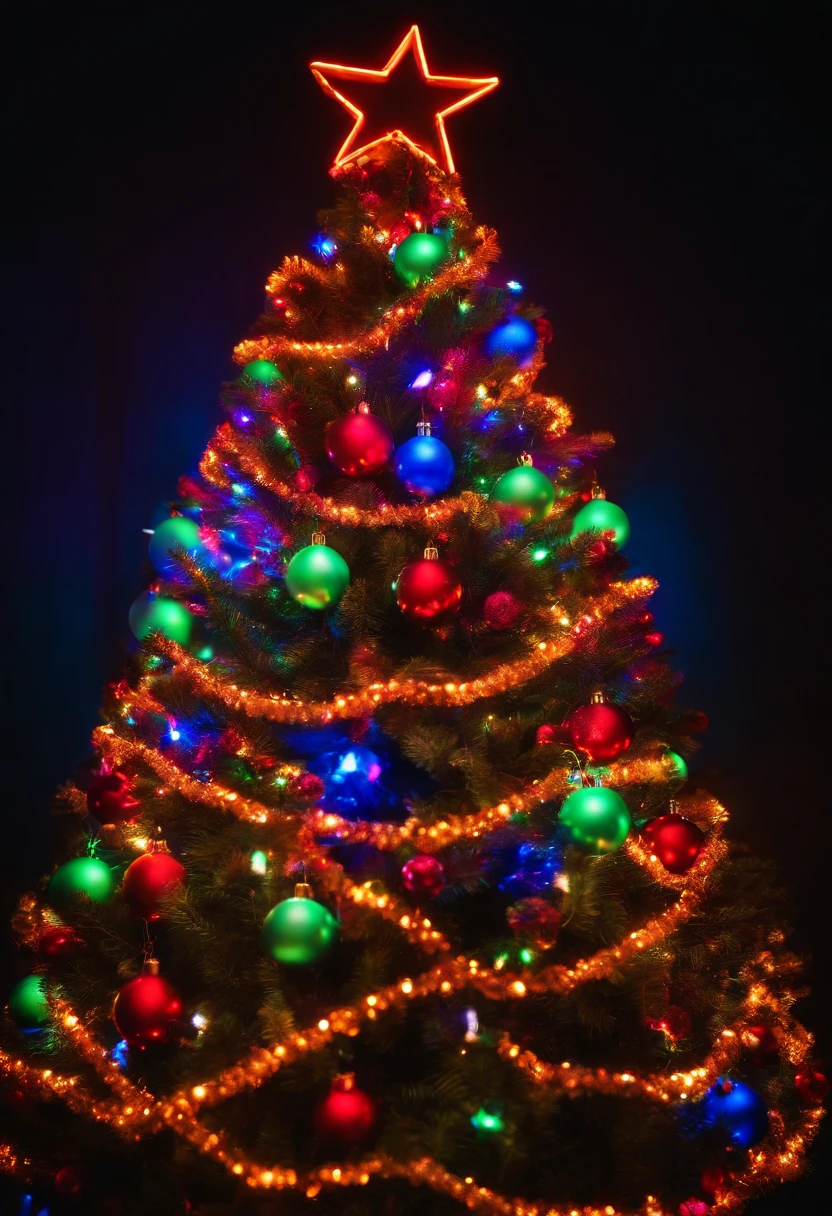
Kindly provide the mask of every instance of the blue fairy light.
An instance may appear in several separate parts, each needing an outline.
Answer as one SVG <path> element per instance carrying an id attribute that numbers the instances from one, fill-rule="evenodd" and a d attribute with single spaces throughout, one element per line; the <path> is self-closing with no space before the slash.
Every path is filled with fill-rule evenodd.
<path id="1" fill-rule="evenodd" d="M 337 247 L 334 241 L 330 237 L 320 232 L 311 243 L 311 247 L 325 263 L 331 260 L 337 251 Z"/>
<path id="2" fill-rule="evenodd" d="M 515 294 L 521 292 L 523 289 L 521 284 L 517 281 L 512 279 L 507 282 L 506 286 L 508 290 Z"/>
<path id="3" fill-rule="evenodd" d="M 409 388 L 418 390 L 427 388 L 432 382 L 434 378 L 434 373 L 429 369 L 424 369 L 416 375 L 416 377 L 410 382 Z"/>
<path id="4" fill-rule="evenodd" d="M 115 1045 L 110 1054 L 113 1061 L 119 1068 L 124 1069 L 127 1067 L 129 1056 L 129 1045 L 126 1039 L 122 1039 Z"/>

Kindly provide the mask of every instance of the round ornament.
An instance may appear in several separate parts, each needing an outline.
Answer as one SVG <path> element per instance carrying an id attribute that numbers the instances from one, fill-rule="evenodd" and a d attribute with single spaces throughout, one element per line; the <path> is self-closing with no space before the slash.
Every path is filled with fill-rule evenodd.
<path id="1" fill-rule="evenodd" d="M 120 1036 L 132 1046 L 145 1046 L 166 1041 L 170 1033 L 171 1024 L 181 1019 L 183 1008 L 181 998 L 172 984 L 158 974 L 158 963 L 151 959 L 144 973 L 121 988 L 115 999 L 112 1016 Z"/>
<path id="2" fill-rule="evenodd" d="M 418 897 L 429 899 L 434 898 L 445 885 L 445 875 L 443 865 L 434 857 L 429 855 L 417 854 L 406 862 L 402 868 L 402 879 L 403 885 L 408 892 Z"/>
<path id="3" fill-rule="evenodd" d="M 697 1198 L 690 1198 L 680 1204 L 678 1211 L 679 1216 L 708 1216 L 711 1210 L 709 1204 Z"/>
<path id="4" fill-rule="evenodd" d="M 817 1105 L 823 1102 L 829 1092 L 830 1085 L 826 1076 L 821 1072 L 814 1070 L 809 1070 L 798 1074 L 795 1078 L 795 1087 L 801 1099 L 808 1104 Z"/>
<path id="5" fill-rule="evenodd" d="M 431 546 L 425 549 L 424 558 L 410 563 L 403 569 L 397 581 L 396 592 L 398 606 L 405 615 L 418 623 L 434 625 L 442 623 L 458 612 L 462 596 L 462 585 L 454 568 L 448 563 L 438 558 L 438 551 Z"/>
<path id="6" fill-rule="evenodd" d="M 569 718 L 567 726 L 572 746 L 587 756 L 591 763 L 607 763 L 615 759 L 630 747 L 634 734 L 634 726 L 628 714 L 619 706 L 605 702 L 601 693 L 595 693 L 590 704 L 576 709 Z"/>
<path id="7" fill-rule="evenodd" d="M 258 359 L 250 362 L 243 367 L 242 375 L 259 385 L 266 387 L 273 387 L 283 379 L 283 375 L 274 363 L 265 359 Z"/>
<path id="8" fill-rule="evenodd" d="M 394 269 L 399 278 L 412 288 L 425 279 L 431 277 L 448 255 L 447 241 L 437 234 L 422 232 L 413 232 L 397 245 L 393 260 Z"/>
<path id="9" fill-rule="evenodd" d="M 574 517 L 571 535 L 573 540 L 583 533 L 590 531 L 598 531 L 602 533 L 612 533 L 614 546 L 619 549 L 625 546 L 630 536 L 630 527 L 628 518 L 621 508 L 602 497 L 594 497 L 581 508 Z"/>
<path id="10" fill-rule="evenodd" d="M 740 1036 L 743 1045 L 757 1064 L 761 1065 L 765 1062 L 774 1058 L 778 1055 L 779 1047 L 778 1039 L 771 1028 L 763 1024 L 757 1024 L 745 1028 L 741 1031 Z"/>
<path id="11" fill-rule="evenodd" d="M 626 839 L 631 827 L 631 817 L 626 803 L 617 792 L 607 787 L 584 787 L 573 792 L 565 799 L 560 812 L 560 820 L 568 830 L 573 844 L 580 849 L 598 855 L 610 853 L 618 849 Z"/>
<path id="12" fill-rule="evenodd" d="M 672 750 L 668 750 L 665 754 L 664 759 L 670 770 L 671 779 L 680 783 L 682 783 L 687 780 L 689 773 L 687 764 L 683 757 L 678 753 Z"/>
<path id="13" fill-rule="evenodd" d="M 537 728 L 535 740 L 538 746 L 544 746 L 552 744 L 556 742 L 558 738 L 558 732 L 556 728 L 550 724 L 543 723 Z"/>
<path id="14" fill-rule="evenodd" d="M 343 416 L 330 424 L 326 432 L 326 447 L 330 459 L 343 474 L 352 477 L 358 477 L 377 473 L 387 464 L 394 449 L 394 439 L 389 427 L 383 420 L 359 407 L 355 412 Z"/>
<path id="15" fill-rule="evenodd" d="M 483 620 L 488 627 L 494 630 L 503 630 L 511 628 L 517 621 L 523 612 L 523 606 L 512 593 L 504 590 L 500 590 L 490 594 L 485 600 L 483 606 Z"/>
<path id="16" fill-rule="evenodd" d="M 417 436 L 406 441 L 395 453 L 395 467 L 397 476 L 410 493 L 425 498 L 444 492 L 450 484 L 454 475 L 454 460 L 450 449 L 440 440 L 431 434 L 430 423 L 420 422 L 417 426 Z"/>
<path id="17" fill-rule="evenodd" d="M 53 963 L 72 956 L 82 947 L 82 941 L 70 927 L 62 925 L 53 925 L 45 928 L 41 933 L 38 940 L 38 953 L 43 960 L 48 963 Z"/>
<path id="18" fill-rule="evenodd" d="M 106 772 L 102 771 L 93 778 L 87 790 L 87 804 L 89 812 L 102 824 L 126 822 L 135 817 L 140 802 L 131 795 L 132 780 L 120 771 Z"/>
<path id="19" fill-rule="evenodd" d="M 723 1132 L 734 1147 L 749 1148 L 763 1139 L 768 1130 L 769 1118 L 766 1106 L 762 1099 L 749 1085 L 721 1076 L 701 1100 L 701 1108 L 707 1124 Z"/>
<path id="20" fill-rule="evenodd" d="M 344 593 L 350 582 L 350 572 L 346 562 L 338 552 L 326 545 L 324 534 L 314 533 L 311 545 L 305 547 L 293 556 L 286 570 L 285 579 L 287 589 L 292 597 L 306 608 L 320 610 L 335 606 Z"/>
<path id="21" fill-rule="evenodd" d="M 549 949 L 556 944 L 563 919 L 563 914 L 558 908 L 539 896 L 531 896 L 519 901 L 507 909 L 506 916 L 510 927 L 514 933 L 530 939 L 542 949 Z"/>
<path id="22" fill-rule="evenodd" d="M 89 856 L 81 856 L 62 864 L 53 874 L 47 888 L 46 897 L 51 906 L 60 911 L 68 910 L 78 896 L 85 896 L 96 903 L 107 903 L 111 898 L 115 889 L 115 883 L 110 867 L 100 859 Z"/>
<path id="23" fill-rule="evenodd" d="M 192 519 L 182 516 L 174 516 L 162 522 L 155 528 L 148 544 L 148 555 L 155 569 L 161 574 L 167 577 L 181 576 L 181 571 L 171 554 L 172 549 L 183 549 L 192 557 L 196 557 L 205 551 L 201 538 L 199 526 Z"/>
<path id="24" fill-rule="evenodd" d="M 314 1118 L 316 1133 L 324 1139 L 336 1139 L 348 1145 L 356 1145 L 363 1141 L 372 1130 L 376 1120 L 376 1105 L 369 1095 L 356 1086 L 352 1074 L 334 1078 L 329 1093 L 317 1107 Z"/>
<path id="25" fill-rule="evenodd" d="M 130 609 L 128 619 L 130 628 L 136 638 L 142 641 L 155 631 L 185 647 L 190 639 L 192 623 L 192 615 L 185 605 L 174 599 L 154 595 L 149 592 L 144 592 L 134 601 Z"/>
<path id="26" fill-rule="evenodd" d="M 640 831 L 647 845 L 668 872 L 675 874 L 686 874 L 696 860 L 704 845 L 705 835 L 699 827 L 681 815 L 674 809 L 668 814 L 651 819 Z"/>
<path id="27" fill-rule="evenodd" d="M 310 802 L 319 800 L 325 794 L 325 785 L 322 779 L 316 774 L 309 772 L 305 772 L 292 780 L 289 787 L 289 792 L 292 797 Z"/>
<path id="28" fill-rule="evenodd" d="M 161 900 L 185 881 L 186 869 L 167 852 L 159 851 L 142 855 L 133 861 L 124 873 L 122 893 L 132 912 L 144 919 L 152 921 L 159 919 Z"/>
<path id="29" fill-rule="evenodd" d="M 726 1178 L 725 1172 L 720 1166 L 714 1165 L 709 1165 L 703 1171 L 700 1180 L 700 1186 L 705 1193 L 714 1196 L 719 1189 L 725 1184 Z"/>
<path id="30" fill-rule="evenodd" d="M 327 953 L 335 941 L 338 930 L 337 923 L 328 909 L 311 898 L 311 888 L 306 884 L 297 884 L 294 897 L 281 901 L 266 916 L 262 932 L 262 943 L 265 950 L 275 961 L 289 965 L 305 965 L 316 962 Z"/>
<path id="31" fill-rule="evenodd" d="M 71 1199 L 78 1198 L 83 1192 L 83 1181 L 81 1173 L 77 1166 L 70 1164 L 58 1170 L 54 1178 L 55 1191 L 60 1195 Z"/>
<path id="32" fill-rule="evenodd" d="M 532 362 L 536 351 L 538 336 L 535 326 L 523 318 L 515 316 L 493 329 L 488 335 L 485 341 L 485 352 L 493 359 L 511 357 L 522 367 L 528 367 Z"/>
<path id="33" fill-rule="evenodd" d="M 17 982 L 9 993 L 8 1006 L 10 1017 L 18 1029 L 27 1032 L 43 1029 L 50 1021 L 51 1013 L 46 993 L 46 985 L 44 977 L 37 975 L 29 975 Z"/>
<path id="34" fill-rule="evenodd" d="M 492 490 L 492 498 L 503 507 L 509 508 L 513 517 L 524 523 L 538 522 L 546 518 L 551 511 L 555 500 L 555 489 L 550 479 L 542 472 L 534 467 L 531 456 L 524 452 L 518 466 L 502 474 Z"/>

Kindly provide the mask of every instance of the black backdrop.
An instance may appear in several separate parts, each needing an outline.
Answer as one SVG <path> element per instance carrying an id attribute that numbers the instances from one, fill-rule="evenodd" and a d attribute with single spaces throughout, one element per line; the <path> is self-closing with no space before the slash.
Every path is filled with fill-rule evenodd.
<path id="1" fill-rule="evenodd" d="M 14 17 L 3 80 L 9 88 L 5 244 L 12 271 L 4 296 L 6 348 L 2 463 L 6 505 L 13 511 L 4 553 L 8 726 L 4 731 L 4 899 L 48 865 L 48 796 L 86 749 L 102 682 L 118 675 L 127 633 L 126 609 L 142 585 L 143 527 L 197 458 L 216 423 L 216 386 L 231 374 L 230 350 L 260 309 L 264 278 L 286 252 L 305 252 L 317 209 L 332 197 L 326 170 L 348 117 L 320 93 L 305 65 L 312 57 L 380 66 L 411 20 L 419 20 L 434 70 L 500 74 L 502 89 L 448 123 L 474 214 L 500 231 L 506 273 L 548 308 L 555 332 L 544 384 L 574 404 L 578 426 L 613 429 L 619 441 L 601 476 L 633 518 L 632 559 L 661 580 L 656 616 L 688 676 L 681 700 L 705 709 L 713 723 L 695 770 L 733 810 L 733 830 L 778 859 L 796 897 L 798 942 L 815 956 L 815 994 L 806 1016 L 822 1031 L 831 982 L 824 970 L 830 837 L 825 780 L 827 619 L 819 589 L 828 550 L 821 392 L 821 82 L 826 75 L 821 6 L 619 0 L 524 6 L 420 3 L 419 8 L 322 2 L 304 12 L 244 0 L 213 6 L 180 2 L 70 6 L 33 2 Z M 827 1185 L 819 1167 L 814 1178 L 757 1206 L 758 1213 L 803 1210 Z"/>

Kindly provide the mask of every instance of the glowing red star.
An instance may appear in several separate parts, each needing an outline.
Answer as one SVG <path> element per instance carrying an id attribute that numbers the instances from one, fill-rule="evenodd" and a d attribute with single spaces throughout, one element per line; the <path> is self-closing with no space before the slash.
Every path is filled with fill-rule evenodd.
<path id="1" fill-rule="evenodd" d="M 418 27 L 414 24 L 383 69 L 377 70 L 314 62 L 309 66 L 325 92 L 340 102 L 355 117 L 355 123 L 335 159 L 336 168 L 367 152 L 375 146 L 396 136 L 408 143 L 414 151 L 441 165 L 449 172 L 454 172 L 454 164 L 445 129 L 445 118 L 493 90 L 500 83 L 496 77 L 476 78 L 432 75 L 429 71 Z M 332 80 L 349 82 L 350 99 L 333 84 Z M 435 95 L 428 100 L 425 95 L 425 87 Z"/>

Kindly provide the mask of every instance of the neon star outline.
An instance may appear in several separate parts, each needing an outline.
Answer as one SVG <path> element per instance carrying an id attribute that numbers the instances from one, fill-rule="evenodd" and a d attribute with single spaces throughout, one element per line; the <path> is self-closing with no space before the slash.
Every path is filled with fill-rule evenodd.
<path id="1" fill-rule="evenodd" d="M 388 78 L 408 52 L 412 49 L 425 84 L 458 88 L 469 87 L 471 91 L 449 106 L 436 112 L 435 119 L 440 144 L 445 160 L 445 167 L 449 173 L 456 172 L 444 122 L 449 115 L 471 104 L 497 87 L 500 80 L 496 77 L 481 78 L 432 75 L 429 70 L 418 26 L 413 24 L 383 69 L 375 70 L 315 61 L 309 67 L 325 93 L 334 98 L 353 115 L 355 123 L 335 157 L 334 167 L 338 168 L 396 135 L 405 141 L 412 150 L 435 164 L 437 160 L 400 130 L 391 131 L 363 146 L 354 147 L 365 121 L 365 114 L 330 82 L 328 75 L 346 81 L 352 80 L 381 83 Z"/>

